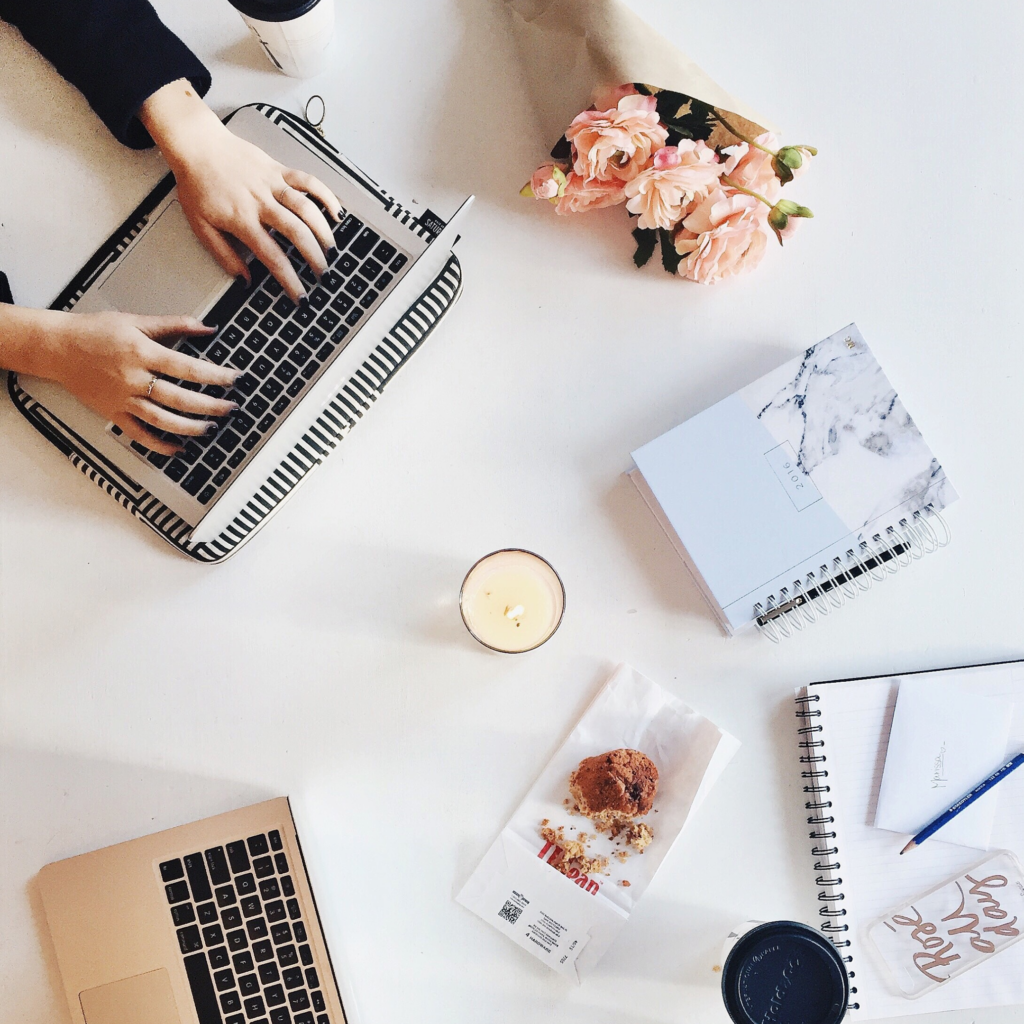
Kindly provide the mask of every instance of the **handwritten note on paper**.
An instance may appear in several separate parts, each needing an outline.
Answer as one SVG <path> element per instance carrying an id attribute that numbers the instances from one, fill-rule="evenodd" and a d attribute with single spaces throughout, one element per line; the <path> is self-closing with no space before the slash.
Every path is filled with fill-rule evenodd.
<path id="1" fill-rule="evenodd" d="M 909 998 L 917 998 L 994 956 L 1024 935 L 1024 874 L 1017 858 L 1008 851 L 998 851 L 983 862 L 894 911 L 870 927 L 869 934 L 902 994 Z"/>

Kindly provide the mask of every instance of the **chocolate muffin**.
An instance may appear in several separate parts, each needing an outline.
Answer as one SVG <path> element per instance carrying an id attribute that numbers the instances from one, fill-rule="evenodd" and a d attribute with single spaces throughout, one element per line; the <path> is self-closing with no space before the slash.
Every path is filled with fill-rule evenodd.
<path id="1" fill-rule="evenodd" d="M 659 776 L 657 768 L 645 754 L 631 749 L 619 749 L 584 759 L 570 775 L 569 789 L 581 812 L 590 818 L 630 818 L 647 814 L 651 809 L 657 790 Z"/>

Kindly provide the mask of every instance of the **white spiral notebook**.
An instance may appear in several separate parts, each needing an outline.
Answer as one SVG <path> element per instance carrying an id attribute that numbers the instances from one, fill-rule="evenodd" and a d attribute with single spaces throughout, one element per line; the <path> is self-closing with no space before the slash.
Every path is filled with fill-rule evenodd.
<path id="1" fill-rule="evenodd" d="M 851 1022 L 947 1010 L 1024 1004 L 1024 941 L 915 1000 L 896 993 L 865 932 L 886 913 L 982 860 L 985 852 L 931 838 L 906 856 L 898 855 L 908 837 L 872 826 L 901 676 L 814 683 L 798 691 L 796 700 L 799 729 L 801 786 L 806 808 L 814 878 L 818 891 L 820 927 L 842 951 L 851 973 Z M 986 696 L 1010 696 L 1014 704 L 1006 756 L 1024 749 L 1024 661 L 907 674 L 916 680 L 952 681 L 968 692 Z M 1013 774 L 983 798 L 998 800 L 989 848 L 1011 850 L 1024 859 L 1024 773 Z"/>
<path id="2" fill-rule="evenodd" d="M 632 453 L 636 468 L 629 475 L 659 521 L 728 634 L 755 624 L 773 641 L 786 636 L 921 556 L 945 544 L 949 537 L 941 513 L 958 495 L 855 325 L 850 325 L 758 380 Z"/>

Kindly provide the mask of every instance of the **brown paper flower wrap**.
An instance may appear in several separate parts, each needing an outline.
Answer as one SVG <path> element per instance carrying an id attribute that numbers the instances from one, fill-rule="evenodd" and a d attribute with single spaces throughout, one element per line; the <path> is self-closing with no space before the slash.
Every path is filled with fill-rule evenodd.
<path id="1" fill-rule="evenodd" d="M 563 134 L 551 152 L 551 161 L 538 168 L 521 194 L 551 202 L 560 215 L 623 204 L 634 219 L 635 263 L 642 267 L 659 247 L 664 269 L 694 281 L 711 284 L 754 268 L 764 255 L 769 230 L 781 244 L 812 211 L 781 194 L 782 188 L 805 171 L 816 150 L 809 146 L 780 146 L 775 133 L 753 110 L 715 84 L 701 69 L 618 0 L 505 0 L 533 103 L 549 138 Z"/>

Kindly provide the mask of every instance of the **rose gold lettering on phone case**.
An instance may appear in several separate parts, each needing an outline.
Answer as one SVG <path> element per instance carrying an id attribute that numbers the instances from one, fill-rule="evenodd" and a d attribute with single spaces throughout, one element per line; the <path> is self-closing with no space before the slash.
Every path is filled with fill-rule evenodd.
<path id="1" fill-rule="evenodd" d="M 970 935 L 970 946 L 980 953 L 989 954 L 996 952 L 996 944 L 981 933 L 993 933 L 1003 937 L 1016 938 L 1021 932 L 1016 928 L 1017 918 L 1005 922 L 1007 912 L 989 890 L 1007 886 L 1009 880 L 1003 875 L 991 875 L 979 880 L 968 874 L 964 876 L 970 887 L 967 895 L 958 881 L 955 886 L 960 895 L 959 905 L 949 914 L 940 919 L 942 923 L 964 922 L 947 930 L 947 936 Z M 910 907 L 915 915 L 895 914 L 891 919 L 893 923 L 911 929 L 910 938 L 925 948 L 913 954 L 913 961 L 918 970 L 931 980 L 939 982 L 947 980 L 931 972 L 950 965 L 961 957 L 953 952 L 953 939 L 938 935 L 939 926 L 924 920 L 916 908 Z M 966 910 L 968 895 L 974 897 L 982 915 Z M 1004 923 L 979 928 L 981 916 Z"/>

